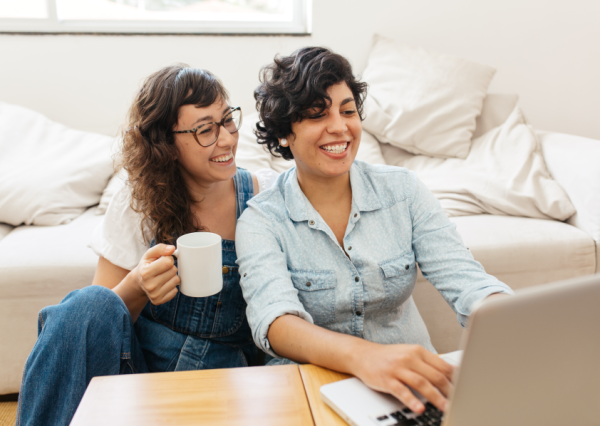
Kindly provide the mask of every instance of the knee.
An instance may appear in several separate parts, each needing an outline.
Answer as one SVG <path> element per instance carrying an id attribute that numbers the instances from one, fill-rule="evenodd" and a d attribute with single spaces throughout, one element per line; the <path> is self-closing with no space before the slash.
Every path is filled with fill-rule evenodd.
<path id="1" fill-rule="evenodd" d="M 51 322 L 55 324 L 61 323 L 61 327 L 75 326 L 77 327 L 86 326 L 100 327 L 111 323 L 122 324 L 124 315 L 129 315 L 126 306 L 120 297 L 111 290 L 105 287 L 94 285 L 69 293 L 60 304 L 48 307 L 43 309 L 40 316 L 42 327 L 47 323 Z"/>

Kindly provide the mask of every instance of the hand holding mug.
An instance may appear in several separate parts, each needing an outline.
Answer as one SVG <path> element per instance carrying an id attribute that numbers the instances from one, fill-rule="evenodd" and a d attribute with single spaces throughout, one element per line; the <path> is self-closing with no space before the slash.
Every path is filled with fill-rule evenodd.
<path id="1" fill-rule="evenodd" d="M 164 304 L 174 298 L 178 291 L 177 286 L 180 282 L 180 278 L 177 274 L 177 268 L 174 264 L 174 259 L 172 256 L 175 251 L 175 247 L 171 245 L 158 244 L 147 251 L 142 258 L 134 270 L 140 288 L 154 305 Z"/>

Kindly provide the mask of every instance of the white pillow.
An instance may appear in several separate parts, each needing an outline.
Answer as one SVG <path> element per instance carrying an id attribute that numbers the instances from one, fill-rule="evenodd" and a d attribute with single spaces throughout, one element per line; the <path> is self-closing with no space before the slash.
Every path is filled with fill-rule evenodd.
<path id="1" fill-rule="evenodd" d="M 366 119 L 363 124 L 364 129 L 373 134 L 379 141 L 388 143 L 413 153 L 443 158 L 467 158 L 477 117 L 480 113 L 487 89 L 495 72 L 493 68 L 450 55 L 431 52 L 419 47 L 413 47 L 397 43 L 389 39 L 376 35 L 362 79 L 370 85 L 365 105 Z"/>
<path id="2" fill-rule="evenodd" d="M 81 214 L 87 207 L 98 204 L 102 192 L 113 172 L 111 156 L 112 137 L 70 129 L 63 125 L 55 122 L 36 112 L 23 107 L 0 102 L 0 221 L 16 226 L 22 224 L 31 225 L 56 225 L 66 223 Z"/>
<path id="3" fill-rule="evenodd" d="M 534 132 L 526 121 L 520 109 L 516 107 L 504 124 L 475 139 L 467 159 L 443 159 L 411 154 L 399 148 L 383 144 L 382 151 L 389 164 L 404 167 L 414 171 L 417 175 L 439 200 L 449 216 L 458 216 L 484 214 L 508 215 L 546 219 L 566 220 L 575 213 L 575 209 L 565 191 L 549 174 L 542 154 L 540 144 Z"/>
<path id="4" fill-rule="evenodd" d="M 472 139 L 478 138 L 492 129 L 501 125 L 506 121 L 517 105 L 519 98 L 518 94 L 487 94 L 484 100 L 481 113 L 476 120 L 476 127 L 473 133 Z"/>
<path id="5" fill-rule="evenodd" d="M 253 132 L 258 121 L 258 112 L 245 117 L 238 134 L 240 134 L 236 156 L 236 165 L 253 172 L 266 168 L 272 169 L 279 173 L 286 171 L 295 165 L 294 160 L 288 161 L 280 157 L 273 157 L 263 144 L 261 145 L 256 142 L 256 137 Z M 360 144 L 356 159 L 362 161 L 372 164 L 386 164 L 385 160 L 382 155 L 380 145 L 376 138 L 363 130 Z"/>
<path id="6" fill-rule="evenodd" d="M 110 179 L 107 185 L 104 189 L 101 196 L 99 204 L 96 210 L 96 215 L 101 215 L 105 214 L 110 202 L 115 194 L 121 190 L 125 186 L 127 178 L 127 174 L 124 169 L 121 169 L 119 173 L 114 174 Z"/>

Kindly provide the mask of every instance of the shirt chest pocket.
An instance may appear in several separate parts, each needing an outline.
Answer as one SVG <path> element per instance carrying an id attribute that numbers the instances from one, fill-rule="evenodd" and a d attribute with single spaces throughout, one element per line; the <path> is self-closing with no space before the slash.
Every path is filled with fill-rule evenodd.
<path id="1" fill-rule="evenodd" d="M 298 296 L 305 309 L 312 317 L 316 325 L 323 325 L 332 323 L 335 318 L 335 304 L 336 300 L 335 291 L 337 284 L 336 273 L 333 271 L 290 270 L 293 285 L 298 291 Z"/>
<path id="2" fill-rule="evenodd" d="M 379 266 L 383 276 L 383 286 L 385 290 L 385 297 L 381 304 L 381 308 L 389 308 L 399 306 L 410 297 L 415 286 L 416 268 L 414 253 L 412 251 L 403 254 L 399 257 L 380 263 Z"/>

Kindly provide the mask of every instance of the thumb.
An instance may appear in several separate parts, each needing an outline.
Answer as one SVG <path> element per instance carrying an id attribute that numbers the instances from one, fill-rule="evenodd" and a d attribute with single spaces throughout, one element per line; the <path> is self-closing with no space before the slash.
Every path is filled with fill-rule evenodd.
<path id="1" fill-rule="evenodd" d="M 144 259 L 151 262 L 163 256 L 168 256 L 172 255 L 175 250 L 175 246 L 171 245 L 162 244 L 158 244 L 149 249 L 144 255 Z"/>

